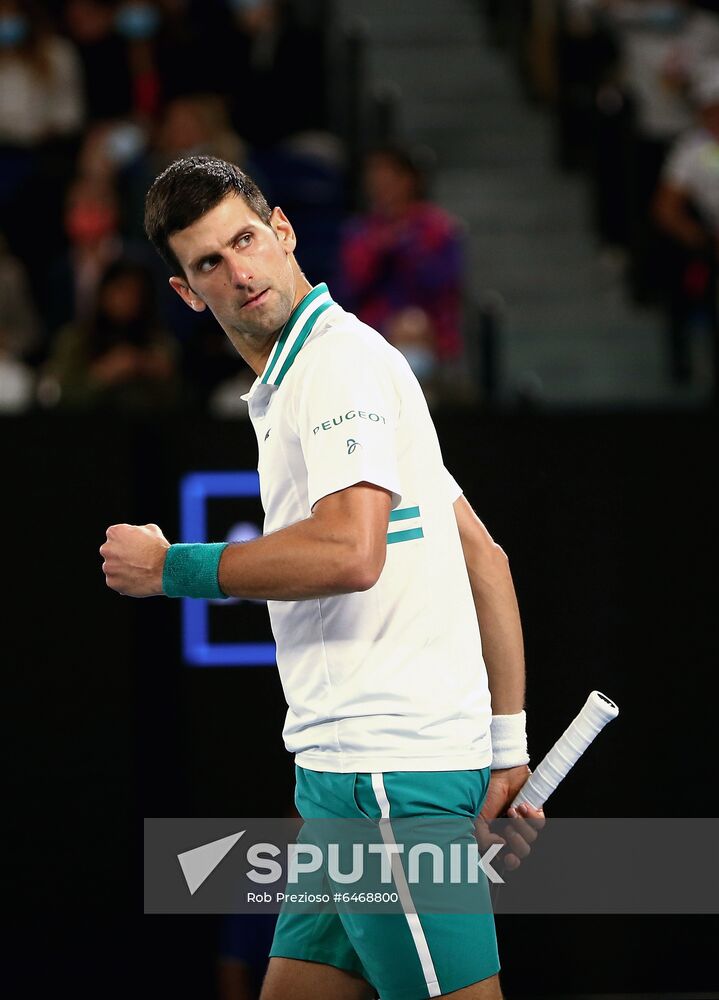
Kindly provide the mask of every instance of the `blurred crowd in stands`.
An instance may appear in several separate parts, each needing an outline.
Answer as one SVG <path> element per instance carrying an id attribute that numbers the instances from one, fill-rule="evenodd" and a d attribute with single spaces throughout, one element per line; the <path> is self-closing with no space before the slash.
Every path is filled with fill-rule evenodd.
<path id="1" fill-rule="evenodd" d="M 431 398 L 465 365 L 462 312 L 464 252 L 463 227 L 427 198 L 425 171 L 407 149 L 377 148 L 365 157 L 361 198 L 337 113 L 327 25 L 332 0 L 0 0 L 0 413 L 36 408 L 120 408 L 123 412 L 198 406 L 223 417 L 244 414 L 239 397 L 253 377 L 210 316 L 189 311 L 168 287 L 164 266 L 150 249 L 142 229 L 144 194 L 155 175 L 178 156 L 202 152 L 232 160 L 254 176 L 272 203 L 282 205 L 299 234 L 298 260 L 312 283 L 327 280 L 336 299 L 382 332 L 403 351 Z M 690 339 L 696 326 L 716 331 L 716 254 L 719 223 L 719 0 L 478 0 L 498 41 L 510 42 L 529 94 L 554 109 L 558 167 L 586 171 L 592 196 L 594 226 L 605 256 L 626 274 L 628 294 L 638 303 L 661 305 L 666 315 L 669 378 L 691 379 Z"/>
<path id="2" fill-rule="evenodd" d="M 549 103 L 556 110 L 557 163 L 566 170 L 585 170 L 590 184 L 593 224 L 604 255 L 626 274 L 627 294 L 639 305 L 660 305 L 665 313 L 667 376 L 679 383 L 692 379 L 691 340 L 697 329 L 716 344 L 717 310 L 717 241 L 719 237 L 719 2 L 715 0 L 552 0 L 531 4 L 511 1 L 502 8 L 490 1 L 486 6 L 499 41 L 511 41 L 529 95 Z"/>
<path id="3" fill-rule="evenodd" d="M 245 412 L 238 398 L 254 377 L 211 317 L 190 312 L 168 287 L 164 266 L 148 246 L 142 227 L 144 194 L 157 173 L 180 155 L 203 153 L 229 159 L 253 175 L 273 204 L 281 204 L 299 233 L 299 261 L 312 283 L 327 279 L 336 298 L 397 342 L 424 381 L 460 357 L 461 244 L 458 227 L 443 211 L 424 202 L 422 173 L 407 152 L 387 148 L 375 152 L 367 163 L 367 215 L 352 221 L 354 202 L 343 145 L 331 128 L 325 3 L 320 0 L 70 0 L 45 4 L 0 0 L 0 412 L 19 412 L 34 407 L 142 411 L 197 405 L 227 417 Z"/>

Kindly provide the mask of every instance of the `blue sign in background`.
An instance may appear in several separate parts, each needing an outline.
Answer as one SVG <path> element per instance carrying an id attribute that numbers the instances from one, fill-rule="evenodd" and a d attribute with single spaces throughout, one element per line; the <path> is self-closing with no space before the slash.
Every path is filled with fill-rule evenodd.
<path id="1" fill-rule="evenodd" d="M 274 642 L 212 642 L 210 636 L 210 601 L 184 598 L 182 619 L 183 657 L 188 664 L 194 666 L 261 666 L 274 665 L 276 661 L 276 650 Z M 259 479 L 257 471 L 217 472 L 192 472 L 182 478 L 180 491 L 181 538 L 185 542 L 205 542 L 213 540 L 208 538 L 207 517 L 207 500 L 215 498 L 259 498 Z"/>

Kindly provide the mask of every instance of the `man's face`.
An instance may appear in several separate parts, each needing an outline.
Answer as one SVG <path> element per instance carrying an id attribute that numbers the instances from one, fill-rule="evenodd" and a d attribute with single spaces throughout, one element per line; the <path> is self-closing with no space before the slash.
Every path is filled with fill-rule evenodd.
<path id="1" fill-rule="evenodd" d="M 417 199 L 416 180 L 387 156 L 378 153 L 371 156 L 365 168 L 364 182 L 367 200 L 371 210 L 387 216 L 403 210 Z"/>
<path id="2" fill-rule="evenodd" d="M 705 106 L 701 110 L 701 122 L 704 127 L 715 139 L 719 139 L 719 101 L 715 101 L 710 104 Z"/>
<path id="3" fill-rule="evenodd" d="M 294 306 L 297 293 L 297 270 L 292 257 L 296 242 L 292 228 L 281 209 L 275 207 L 268 226 L 253 212 L 241 197 L 231 193 L 192 225 L 173 234 L 169 240 L 170 246 L 183 268 L 185 277 L 173 276 L 169 282 L 187 304 L 197 312 L 209 308 L 237 348 L 249 341 L 256 347 L 262 347 L 286 322 Z"/>

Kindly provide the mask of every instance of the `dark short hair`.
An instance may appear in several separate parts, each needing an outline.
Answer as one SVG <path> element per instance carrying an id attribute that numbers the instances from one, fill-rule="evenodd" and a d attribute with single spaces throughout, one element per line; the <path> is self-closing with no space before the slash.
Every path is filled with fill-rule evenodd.
<path id="1" fill-rule="evenodd" d="M 431 166 L 431 153 L 424 147 L 410 147 L 398 144 L 388 144 L 372 148 L 367 154 L 366 163 L 370 163 L 375 159 L 381 159 L 387 161 L 398 171 L 404 174 L 412 180 L 418 197 L 424 197 L 426 194 Z"/>
<path id="2" fill-rule="evenodd" d="M 233 193 L 243 198 L 247 205 L 266 225 L 270 223 L 271 209 L 266 199 L 254 181 L 237 166 L 222 159 L 206 156 L 191 156 L 177 159 L 155 179 L 146 196 L 144 225 L 148 237 L 173 274 L 184 276 L 184 270 L 169 244 L 170 235 L 188 227 L 213 208 L 229 194 Z"/>

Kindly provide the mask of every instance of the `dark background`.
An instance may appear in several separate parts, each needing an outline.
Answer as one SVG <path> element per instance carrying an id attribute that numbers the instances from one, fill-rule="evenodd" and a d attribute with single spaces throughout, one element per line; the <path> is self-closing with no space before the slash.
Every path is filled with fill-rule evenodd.
<path id="1" fill-rule="evenodd" d="M 34 979 L 100 995 L 126 991 L 181 997 L 213 997 L 216 925 L 212 918 L 142 917 L 141 855 L 142 816 L 281 816 L 291 799 L 294 769 L 280 738 L 286 704 L 273 668 L 189 668 L 180 661 L 179 601 L 124 599 L 106 589 L 97 550 L 111 522 L 158 523 L 172 541 L 177 538 L 179 477 L 188 471 L 254 467 L 257 447 L 249 424 L 183 417 L 144 423 L 56 416 L 50 424 L 40 416 L 4 421 L 0 465 L 4 471 L 6 579 L 9 586 L 7 731 L 10 796 L 20 792 L 22 805 L 11 817 L 7 871 L 23 892 L 13 919 L 26 996 Z M 710 594 L 715 572 L 714 428 L 711 413 L 469 413 L 444 410 L 435 416 L 446 464 L 510 558 L 523 616 L 527 654 L 529 750 L 536 764 L 596 687 L 617 701 L 622 712 L 553 798 L 547 811 L 556 816 L 716 816 L 716 663 Z M 505 990 L 524 993 L 613 991 L 706 990 L 719 988 L 715 948 L 717 920 L 705 917 L 503 917 L 497 920 Z M 693 861 L 717 845 L 683 845 Z"/>

